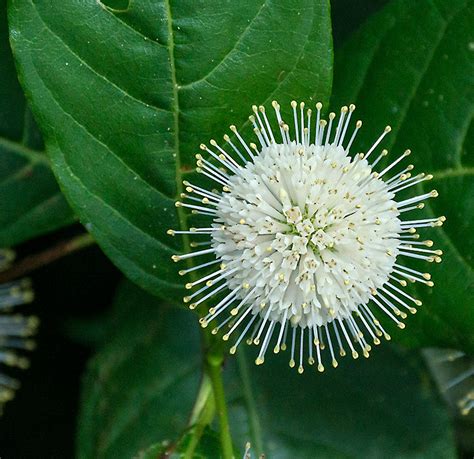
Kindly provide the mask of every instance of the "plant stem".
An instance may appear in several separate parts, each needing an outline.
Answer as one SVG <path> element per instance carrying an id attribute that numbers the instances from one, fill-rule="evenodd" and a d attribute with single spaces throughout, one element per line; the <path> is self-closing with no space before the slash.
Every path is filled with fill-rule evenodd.
<path id="1" fill-rule="evenodd" d="M 15 263 L 12 267 L 5 271 L 0 273 L 0 283 L 5 283 L 25 275 L 35 270 L 67 255 L 96 243 L 92 236 L 86 233 L 65 241 L 62 241 L 55 245 L 41 252 L 34 254 L 28 256 Z"/>
<path id="2" fill-rule="evenodd" d="M 214 336 L 207 332 L 205 338 L 207 345 L 205 360 L 205 368 L 212 384 L 215 406 L 219 423 L 220 438 L 222 450 L 222 455 L 223 459 L 232 459 L 234 455 L 227 408 L 222 375 L 222 367 L 224 360 L 223 346 L 219 343 L 215 343 Z"/>
<path id="3" fill-rule="evenodd" d="M 192 428 L 192 435 L 186 450 L 183 454 L 183 459 L 193 459 L 195 450 L 199 443 L 205 428 L 212 422 L 215 412 L 214 401 L 211 382 L 207 373 L 203 373 L 203 375 L 198 393 L 188 424 L 188 426 Z"/>

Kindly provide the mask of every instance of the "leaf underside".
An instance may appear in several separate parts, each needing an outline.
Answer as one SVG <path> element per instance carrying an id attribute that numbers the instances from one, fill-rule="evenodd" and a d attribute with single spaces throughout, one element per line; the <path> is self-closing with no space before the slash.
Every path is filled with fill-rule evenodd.
<path id="1" fill-rule="evenodd" d="M 0 12 L 0 177 L 0 247 L 9 247 L 74 222 L 73 213 L 61 193 L 51 170 L 49 161 L 44 152 L 41 136 L 37 128 L 18 82 L 8 39 L 6 7 L 2 5 Z"/>

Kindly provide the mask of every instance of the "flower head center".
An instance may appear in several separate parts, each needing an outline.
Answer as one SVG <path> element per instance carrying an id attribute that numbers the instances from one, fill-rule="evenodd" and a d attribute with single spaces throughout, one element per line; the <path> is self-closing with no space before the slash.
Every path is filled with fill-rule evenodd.
<path id="1" fill-rule="evenodd" d="M 230 177 L 230 191 L 222 196 L 218 206 L 218 217 L 223 226 L 213 233 L 213 246 L 225 264 L 235 269 L 234 275 L 228 279 L 229 286 L 243 298 L 251 291 L 257 305 L 268 304 L 275 320 L 283 320 L 284 316 L 301 325 L 320 325 L 351 314 L 362 301 L 368 301 L 372 291 L 385 283 L 392 268 L 398 243 L 390 239 L 390 234 L 399 231 L 398 213 L 383 182 L 373 175 L 369 164 L 360 157 L 353 161 L 341 146 L 308 146 L 304 148 L 294 142 L 288 145 L 276 144 L 264 148 L 259 156 L 247 164 L 240 174 Z"/>

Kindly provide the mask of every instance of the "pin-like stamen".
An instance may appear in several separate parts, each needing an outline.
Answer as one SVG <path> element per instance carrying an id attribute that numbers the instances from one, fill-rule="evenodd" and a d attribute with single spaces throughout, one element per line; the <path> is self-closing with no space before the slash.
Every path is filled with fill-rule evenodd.
<path id="1" fill-rule="evenodd" d="M 358 120 L 346 146 L 346 139 L 355 106 L 342 107 L 338 120 L 334 112 L 329 113 L 328 121 L 321 119 L 322 104 L 317 102 L 315 118 L 303 102 L 292 101 L 284 115 L 293 120 L 291 129 L 285 121 L 279 104 L 275 101 L 269 118 L 263 106 L 254 105 L 249 119 L 257 139 L 255 143 L 245 141 L 234 125 L 230 127 L 239 144 L 235 145 L 227 134 L 224 138 L 230 148 L 222 148 L 213 139 L 201 148 L 211 159 L 197 155 L 198 172 L 215 182 L 217 190 L 184 182 L 185 188 L 177 205 L 212 220 L 212 224 L 203 227 L 167 231 L 171 235 L 208 236 L 208 240 L 193 239 L 190 246 L 203 249 L 172 257 L 174 261 L 188 260 L 207 255 L 216 258 L 179 271 L 184 276 L 199 270 L 202 274 L 189 280 L 185 287 L 192 291 L 184 299 L 193 310 L 214 298 L 221 299 L 199 319 L 203 328 L 214 322 L 213 334 L 223 330 L 225 340 L 233 339 L 235 330 L 243 328 L 231 350 L 232 354 L 244 338 L 260 347 L 255 363 L 262 364 L 274 335 L 277 339 L 273 349 L 275 353 L 286 348 L 288 338 L 291 343 L 290 366 L 303 373 L 305 358 L 310 365 L 317 362 L 317 371 L 324 371 L 324 352 L 329 351 L 332 367 L 337 367 L 336 349 L 342 357 L 348 348 L 354 358 L 370 355 L 371 343 L 378 345 L 381 337 L 391 339 L 375 315 L 382 313 L 403 329 L 403 321 L 422 303 L 402 290 L 411 281 L 433 286 L 430 275 L 406 267 L 397 261 L 401 258 L 440 262 L 442 251 L 431 248 L 432 242 L 418 239 L 417 229 L 441 226 L 445 217 L 401 219 L 406 213 L 422 209 L 426 199 L 437 196 L 436 190 L 396 202 L 394 197 L 398 192 L 430 179 L 430 175 L 411 175 L 413 166 L 409 165 L 388 179 L 383 179 L 411 152 L 407 150 L 379 172 L 375 169 L 389 152 L 381 150 L 369 164 L 369 158 L 390 131 L 388 125 L 367 152 L 349 156 L 349 151 L 362 124 Z M 277 142 L 272 127 L 276 127 L 271 117 L 276 121 L 282 139 Z"/>

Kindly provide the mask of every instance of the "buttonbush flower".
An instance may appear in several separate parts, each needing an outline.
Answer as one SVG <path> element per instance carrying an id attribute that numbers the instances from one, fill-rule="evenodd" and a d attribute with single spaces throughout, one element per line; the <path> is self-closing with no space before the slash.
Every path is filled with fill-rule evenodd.
<path id="1" fill-rule="evenodd" d="M 28 278 L 8 283 L 0 284 L 0 413 L 3 404 L 13 398 L 15 392 L 19 387 L 19 381 L 3 371 L 5 367 L 16 367 L 24 370 L 29 364 L 29 360 L 22 355 L 22 351 L 30 350 L 34 348 L 34 343 L 30 338 L 34 333 L 38 324 L 38 319 L 33 316 L 25 316 L 11 313 L 13 310 L 20 305 L 33 301 L 33 292 L 31 288 L 31 284 Z M 6 268 L 15 255 L 10 250 L 0 249 L 0 271 Z"/>
<path id="2" fill-rule="evenodd" d="M 303 373 L 305 360 L 323 372 L 326 359 L 336 368 L 338 355 L 369 356 L 372 342 L 378 346 L 381 337 L 390 338 L 379 318 L 382 313 L 403 329 L 407 312 L 414 313 L 421 302 L 403 289 L 409 280 L 433 286 L 429 274 L 406 266 L 401 258 L 440 262 L 441 251 L 432 249 L 432 241 L 420 241 L 416 229 L 443 225 L 444 218 L 410 218 L 412 212 L 423 207 L 423 201 L 438 196 L 435 190 L 410 197 L 397 199 L 403 190 L 429 180 L 433 176 L 422 174 L 412 175 L 413 165 L 401 166 L 402 161 L 411 153 L 408 149 L 385 167 L 377 167 L 388 152 L 374 153 L 391 128 L 387 127 L 367 152 L 350 155 L 351 147 L 363 122 L 357 121 L 353 130 L 348 129 L 355 106 L 342 107 L 338 121 L 334 112 L 329 114 L 328 121 L 321 119 L 321 103 L 316 104 L 315 114 L 303 104 L 292 101 L 289 122 L 284 121 L 278 102 L 272 103 L 276 122 L 273 127 L 263 106 L 254 106 L 250 119 L 258 143 L 247 143 L 234 125 L 230 127 L 233 137 L 225 135 L 226 149 L 212 139 L 209 146 L 202 144 L 201 149 L 206 155 L 197 154 L 197 171 L 212 181 L 214 189 L 185 181 L 184 201 L 175 203 L 210 219 L 209 224 L 187 230 L 169 230 L 169 235 L 182 234 L 196 239 L 191 246 L 204 246 L 196 251 L 172 257 L 174 261 L 198 259 L 203 261 L 179 272 L 184 275 L 214 267 L 185 285 L 194 291 L 183 300 L 193 309 L 210 302 L 211 306 L 199 321 L 204 328 L 215 323 L 213 332 L 224 331 L 223 340 L 234 340 L 230 350 L 233 354 L 243 339 L 261 346 L 256 363 L 263 363 L 267 350 L 272 346 L 275 353 L 285 349 L 288 342 L 291 349 L 290 366 Z"/>

